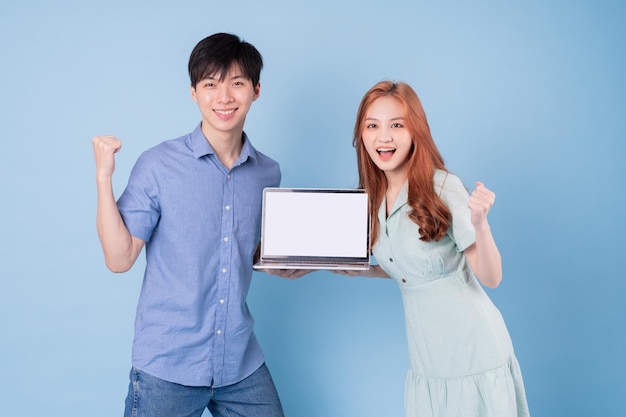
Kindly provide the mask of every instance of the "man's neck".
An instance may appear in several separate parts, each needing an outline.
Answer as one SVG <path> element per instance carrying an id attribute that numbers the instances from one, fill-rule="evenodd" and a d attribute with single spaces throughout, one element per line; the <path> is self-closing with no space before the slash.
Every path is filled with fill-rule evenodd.
<path id="1" fill-rule="evenodd" d="M 205 137 L 213 149 L 217 157 L 227 169 L 231 169 L 235 162 L 239 157 L 243 148 L 243 131 L 231 132 L 222 132 L 206 129 L 203 123 L 202 130 Z"/>

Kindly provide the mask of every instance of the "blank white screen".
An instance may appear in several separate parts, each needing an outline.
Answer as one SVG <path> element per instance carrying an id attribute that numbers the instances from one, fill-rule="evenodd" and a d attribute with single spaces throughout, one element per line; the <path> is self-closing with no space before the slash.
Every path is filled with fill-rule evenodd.
<path id="1" fill-rule="evenodd" d="M 311 192 L 295 192 L 268 192 L 265 197 L 264 241 L 263 248 L 264 256 L 309 256 L 332 257 L 367 257 L 368 224 L 367 195 L 363 193 Z"/>

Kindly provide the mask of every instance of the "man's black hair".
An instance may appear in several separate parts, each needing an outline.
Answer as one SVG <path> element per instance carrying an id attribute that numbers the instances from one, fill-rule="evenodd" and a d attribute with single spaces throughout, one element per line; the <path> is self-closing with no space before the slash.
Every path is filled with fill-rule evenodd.
<path id="1" fill-rule="evenodd" d="M 189 74 L 192 88 L 196 86 L 198 82 L 210 76 L 219 75 L 219 80 L 223 81 L 227 75 L 233 64 L 237 64 L 240 68 L 246 78 L 250 79 L 255 87 L 259 83 L 261 70 L 263 66 L 263 62 L 262 57 L 258 50 L 251 44 L 242 40 L 236 35 L 225 33 L 217 33 L 202 40 L 195 46 L 190 56 L 188 67 Z"/>

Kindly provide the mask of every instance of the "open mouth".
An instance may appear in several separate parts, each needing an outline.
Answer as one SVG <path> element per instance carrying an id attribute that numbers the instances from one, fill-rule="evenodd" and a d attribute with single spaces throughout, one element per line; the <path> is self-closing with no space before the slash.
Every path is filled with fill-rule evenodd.
<path id="1" fill-rule="evenodd" d="M 389 159 L 392 157 L 396 150 L 395 148 L 387 147 L 381 147 L 376 149 L 376 151 L 380 156 L 383 160 Z"/>
<path id="2" fill-rule="evenodd" d="M 214 112 L 220 115 L 226 116 L 231 114 L 235 112 L 236 109 L 214 109 Z"/>

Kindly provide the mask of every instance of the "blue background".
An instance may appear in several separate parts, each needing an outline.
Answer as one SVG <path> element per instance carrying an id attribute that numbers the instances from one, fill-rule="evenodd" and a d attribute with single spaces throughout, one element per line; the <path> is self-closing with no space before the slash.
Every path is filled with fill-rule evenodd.
<path id="1" fill-rule="evenodd" d="M 297 2 L 272 0 L 208 1 L 44 1 L 22 0 L 0 4 L 0 239 L 0 416 L 121 416 L 127 384 L 134 312 L 144 264 L 142 257 L 130 272 L 116 276 L 105 268 L 95 229 L 95 186 L 91 136 L 114 133 L 124 141 L 113 182 L 119 195 L 141 150 L 194 129 L 200 115 L 190 96 L 186 65 L 191 48 L 202 38 L 217 31 L 235 32 L 258 47 L 265 59 L 260 99 L 254 104 L 245 128 L 256 146 L 282 163 L 284 186 L 354 187 L 357 180 L 351 137 L 356 108 L 365 90 L 385 77 L 409 82 L 421 96 L 433 133 L 448 166 L 470 186 L 482 179 L 499 196 L 489 218 L 504 259 L 504 283 L 489 294 L 505 316 L 524 375 L 531 412 L 535 417 L 624 416 L 622 405 L 626 390 L 625 279 L 621 240 L 625 234 L 626 36 L 623 1 L 427 1 L 375 0 Z M 393 281 L 341 277 L 320 271 L 294 282 L 256 272 L 248 303 L 257 320 L 256 329 L 288 416 L 402 416 L 404 377 L 408 366 L 401 299 Z"/>

